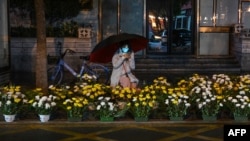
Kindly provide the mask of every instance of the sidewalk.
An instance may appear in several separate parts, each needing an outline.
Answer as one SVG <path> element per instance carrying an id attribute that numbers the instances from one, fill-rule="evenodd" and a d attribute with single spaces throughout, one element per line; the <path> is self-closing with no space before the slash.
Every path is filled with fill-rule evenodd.
<path id="1" fill-rule="evenodd" d="M 146 122 L 136 122 L 132 119 L 117 119 L 112 122 L 101 122 L 98 120 L 84 120 L 80 122 L 70 122 L 65 119 L 55 119 L 45 123 L 40 122 L 38 118 L 37 119 L 17 120 L 11 123 L 8 123 L 2 120 L 0 122 L 0 140 L 3 141 L 71 141 L 223 141 L 223 128 L 225 124 L 239 124 L 250 125 L 250 121 L 244 122 L 236 122 L 233 120 L 229 119 L 213 121 L 204 121 L 199 119 L 195 120 L 174 121 L 170 121 L 167 119 L 150 119 Z"/>

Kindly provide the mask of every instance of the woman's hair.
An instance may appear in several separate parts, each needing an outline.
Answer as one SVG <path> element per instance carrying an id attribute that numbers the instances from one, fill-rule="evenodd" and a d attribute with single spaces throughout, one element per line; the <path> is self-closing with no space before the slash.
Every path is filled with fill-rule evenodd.
<path id="1" fill-rule="evenodd" d="M 119 52 L 122 53 L 128 53 L 132 51 L 128 41 L 126 40 L 121 42 L 120 43 L 120 47 Z"/>

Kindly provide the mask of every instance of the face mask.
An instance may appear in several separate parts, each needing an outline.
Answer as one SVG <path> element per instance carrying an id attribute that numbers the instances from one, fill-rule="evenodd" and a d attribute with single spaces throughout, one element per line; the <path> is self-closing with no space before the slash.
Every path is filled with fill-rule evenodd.
<path id="1" fill-rule="evenodd" d="M 126 53 L 130 50 L 129 49 L 128 47 L 124 47 L 122 48 L 121 49 L 122 53 Z"/>

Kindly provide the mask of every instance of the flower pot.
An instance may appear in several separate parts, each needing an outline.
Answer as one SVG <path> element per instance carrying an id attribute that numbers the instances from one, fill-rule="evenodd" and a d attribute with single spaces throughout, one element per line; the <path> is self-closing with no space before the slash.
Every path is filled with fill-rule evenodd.
<path id="1" fill-rule="evenodd" d="M 170 120 L 173 121 L 183 121 L 183 117 L 170 117 Z"/>
<path id="2" fill-rule="evenodd" d="M 4 115 L 4 118 L 6 122 L 13 122 L 15 120 L 15 116 L 17 115 Z"/>
<path id="3" fill-rule="evenodd" d="M 135 117 L 135 121 L 138 122 L 144 122 L 148 121 L 148 117 Z"/>
<path id="4" fill-rule="evenodd" d="M 234 120 L 237 121 L 248 121 L 248 117 L 246 116 L 234 116 Z"/>
<path id="5" fill-rule="evenodd" d="M 48 122 L 50 118 L 50 115 L 39 115 L 40 121 L 43 122 Z"/>
<path id="6" fill-rule="evenodd" d="M 114 121 L 114 117 L 100 117 L 100 121 L 103 122 L 110 122 Z"/>
<path id="7" fill-rule="evenodd" d="M 203 122 L 204 121 L 216 121 L 217 119 L 217 117 L 216 116 L 212 116 L 202 115 Z"/>

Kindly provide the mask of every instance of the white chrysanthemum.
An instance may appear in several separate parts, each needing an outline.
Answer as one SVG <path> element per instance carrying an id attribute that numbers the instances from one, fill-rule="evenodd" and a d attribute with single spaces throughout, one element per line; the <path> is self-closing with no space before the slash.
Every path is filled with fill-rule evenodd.
<path id="1" fill-rule="evenodd" d="M 96 80 L 98 78 L 94 75 L 93 74 L 93 78 Z"/>
<path id="2" fill-rule="evenodd" d="M 45 109 L 50 109 L 50 107 L 51 107 L 49 103 L 46 103 L 45 105 Z"/>
<path id="3" fill-rule="evenodd" d="M 40 98 L 40 96 L 38 94 L 36 97 L 35 95 L 35 100 L 39 100 Z"/>
<path id="4" fill-rule="evenodd" d="M 65 101 L 66 103 L 71 102 L 73 101 L 70 99 L 66 99 Z"/>
<path id="5" fill-rule="evenodd" d="M 212 95 L 211 90 L 210 92 L 209 88 L 206 89 L 206 94 L 208 95 Z"/>
<path id="6" fill-rule="evenodd" d="M 240 96 L 241 95 L 245 95 L 245 91 L 244 90 L 240 90 L 242 91 L 239 91 Z"/>
<path id="7" fill-rule="evenodd" d="M 101 105 L 98 105 L 96 108 L 96 110 L 100 110 L 101 109 Z"/>
<path id="8" fill-rule="evenodd" d="M 178 99 L 178 103 L 181 103 L 182 101 L 182 99 Z"/>
<path id="9" fill-rule="evenodd" d="M 12 92 L 7 92 L 7 95 L 12 95 L 14 93 Z"/>
<path id="10" fill-rule="evenodd" d="M 239 99 L 243 97 L 240 95 L 236 95 L 236 99 L 237 98 Z"/>
<path id="11" fill-rule="evenodd" d="M 86 94 L 86 96 L 90 96 L 90 92 Z M 99 100 L 99 99 L 98 98 L 98 100 Z"/>
<path id="12" fill-rule="evenodd" d="M 207 99 L 207 96 L 206 95 L 201 98 L 206 99 Z"/>
<path id="13" fill-rule="evenodd" d="M 208 103 L 211 102 L 211 99 L 206 99 L 204 100 Z"/>
<path id="14" fill-rule="evenodd" d="M 167 99 L 165 100 L 165 104 L 169 105 L 167 104 L 169 104 L 169 100 Z"/>
<path id="15" fill-rule="evenodd" d="M 234 98 L 230 96 L 229 98 L 228 96 L 228 100 L 232 100 Z"/>
<path id="16" fill-rule="evenodd" d="M 190 107 L 192 105 L 189 103 L 185 103 L 185 104 L 186 107 Z"/>
<path id="17" fill-rule="evenodd" d="M 242 98 L 240 99 L 238 100 L 242 102 L 246 101 Z"/>
<path id="18" fill-rule="evenodd" d="M 240 107 L 242 105 L 238 103 L 235 104 L 236 107 Z"/>
<path id="19" fill-rule="evenodd" d="M 249 101 L 249 97 L 247 96 L 243 96 L 243 100 L 244 99 L 247 101 Z"/>
<path id="20" fill-rule="evenodd" d="M 101 96 L 97 98 L 99 99 L 97 100 L 101 100 L 105 97 Z"/>
<path id="21" fill-rule="evenodd" d="M 245 108 L 245 105 L 241 105 L 240 108 L 243 109 Z"/>
<path id="22" fill-rule="evenodd" d="M 17 93 L 16 91 L 16 95 L 21 95 L 22 93 L 18 91 Z"/>
<path id="23" fill-rule="evenodd" d="M 27 99 L 23 99 L 23 103 L 27 103 L 29 101 Z"/>
<path id="24" fill-rule="evenodd" d="M 113 106 L 114 105 L 113 102 L 108 102 L 109 107 L 110 106 Z"/>
<path id="25" fill-rule="evenodd" d="M 220 105 L 218 106 L 223 107 L 223 104 L 221 103 L 218 104 Z"/>
<path id="26" fill-rule="evenodd" d="M 52 101 L 52 97 L 49 97 L 49 99 L 48 97 L 46 101 L 50 101 L 48 102 Z"/>
<path id="27" fill-rule="evenodd" d="M 223 80 L 222 78 L 219 83 L 222 84 L 225 82 L 224 78 Z"/>
<path id="28" fill-rule="evenodd" d="M 114 110 L 114 106 L 115 105 L 111 104 L 109 106 L 109 111 L 113 111 Z"/>
<path id="29" fill-rule="evenodd" d="M 134 96 L 132 101 L 134 102 L 137 101 L 137 98 L 135 97 Z"/>
<path id="30" fill-rule="evenodd" d="M 36 107 L 38 103 L 36 102 L 35 102 L 31 105 L 34 107 Z"/>
<path id="31" fill-rule="evenodd" d="M 237 103 L 238 102 L 237 99 L 233 99 L 231 100 L 233 103 Z"/>
<path id="32" fill-rule="evenodd" d="M 105 97 L 105 100 L 109 101 L 111 98 L 112 97 Z"/>
<path id="33" fill-rule="evenodd" d="M 48 99 L 47 96 L 41 96 L 43 97 L 39 100 L 42 101 L 46 101 Z"/>
<path id="34" fill-rule="evenodd" d="M 206 92 L 202 92 L 202 95 L 205 96 L 207 95 Z"/>
<path id="35" fill-rule="evenodd" d="M 51 106 L 55 107 L 53 106 L 56 106 L 56 103 L 54 102 L 52 102 L 51 105 Z"/>
<path id="36" fill-rule="evenodd" d="M 216 100 L 216 97 L 212 97 L 211 100 L 214 101 Z"/>
<path id="37" fill-rule="evenodd" d="M 106 105 L 107 104 L 103 101 L 99 104 L 102 106 Z"/>
<path id="38" fill-rule="evenodd" d="M 39 101 L 38 103 L 38 107 L 42 107 L 43 106 L 43 102 Z"/>
<path id="39" fill-rule="evenodd" d="M 10 105 L 12 102 L 9 100 L 7 100 L 6 105 Z"/>
<path id="40" fill-rule="evenodd" d="M 201 104 L 202 103 L 198 104 L 198 108 L 200 109 L 204 106 Z"/>
<path id="41" fill-rule="evenodd" d="M 49 89 L 52 89 L 54 86 L 53 85 L 49 85 Z"/>

